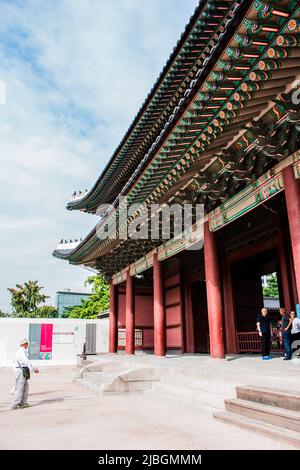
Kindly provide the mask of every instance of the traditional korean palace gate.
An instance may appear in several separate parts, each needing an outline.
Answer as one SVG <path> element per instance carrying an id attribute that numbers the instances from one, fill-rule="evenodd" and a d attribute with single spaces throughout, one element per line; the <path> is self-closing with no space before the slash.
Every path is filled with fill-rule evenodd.
<path id="1" fill-rule="evenodd" d="M 67 209 L 97 214 L 99 205 L 110 204 L 98 224 L 82 242 L 74 244 L 60 243 L 54 255 L 73 264 L 89 266 L 106 276 L 110 283 L 110 353 L 123 348 L 127 354 L 133 354 L 136 349 L 152 350 L 160 356 L 173 349 L 189 353 L 210 353 L 212 357 L 223 358 L 225 353 L 258 352 L 259 342 L 255 329 L 256 317 L 263 305 L 261 275 L 277 273 L 281 305 L 293 310 L 300 299 L 300 98 L 298 82 L 300 78 L 300 8 L 297 0 L 263 0 L 209 1 L 200 3 L 161 74 L 131 126 L 103 172 L 89 192 L 73 196 Z M 197 230 L 197 225 L 182 238 L 175 236 L 176 216 L 171 212 L 171 237 L 165 241 L 159 216 L 157 220 L 158 236 L 142 239 L 119 236 L 135 227 L 145 228 L 153 215 L 150 211 L 153 204 L 168 205 L 177 204 L 204 205 L 203 230 Z M 124 218 L 125 203 L 130 205 L 135 204 L 135 210 Z M 143 209 L 145 216 L 142 223 L 139 218 Z M 275 314 L 272 319 L 276 325 L 277 318 Z"/>

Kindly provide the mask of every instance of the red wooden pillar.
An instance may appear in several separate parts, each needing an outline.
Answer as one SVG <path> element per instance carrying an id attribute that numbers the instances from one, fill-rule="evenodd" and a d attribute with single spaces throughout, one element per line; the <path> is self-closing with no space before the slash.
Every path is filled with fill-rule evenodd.
<path id="1" fill-rule="evenodd" d="M 223 263 L 223 273 L 224 281 L 223 286 L 224 308 L 225 326 L 226 348 L 226 352 L 229 354 L 237 354 L 238 352 L 237 337 L 235 315 L 234 308 L 233 289 L 232 284 L 231 265 L 229 261 L 225 260 Z"/>
<path id="2" fill-rule="evenodd" d="M 289 281 L 288 275 L 287 260 L 285 249 L 284 241 L 282 233 L 279 236 L 278 250 L 279 254 L 280 270 L 280 274 L 282 286 L 284 305 L 283 305 L 286 309 L 289 313 L 292 309 Z"/>
<path id="3" fill-rule="evenodd" d="M 195 344 L 194 331 L 193 308 L 192 303 L 191 282 L 189 274 L 190 273 L 186 273 L 183 279 L 183 298 L 185 310 L 185 337 L 186 351 L 184 352 L 191 353 L 195 353 Z"/>
<path id="4" fill-rule="evenodd" d="M 285 197 L 286 201 L 289 224 L 291 240 L 293 258 L 296 281 L 297 293 L 297 301 L 300 302 L 300 183 L 295 177 L 293 169 L 290 165 L 289 167 L 283 169 L 283 176 L 285 191 Z"/>
<path id="5" fill-rule="evenodd" d="M 183 355 L 186 351 L 186 329 L 185 331 L 186 324 L 186 320 L 185 322 L 186 315 L 184 297 L 184 278 L 185 274 L 182 265 L 179 260 L 179 282 L 180 308 L 181 330 L 181 352 Z"/>
<path id="6" fill-rule="evenodd" d="M 222 316 L 222 308 L 221 285 L 220 273 L 218 257 L 215 234 L 209 230 L 209 226 L 208 222 L 205 222 L 204 227 L 204 254 L 205 264 L 206 284 L 207 296 L 208 316 L 210 340 L 210 349 L 211 357 L 220 359 L 225 357 L 225 352 L 223 335 Z"/>
<path id="7" fill-rule="evenodd" d="M 135 348 L 135 316 L 134 312 L 135 306 L 134 281 L 134 277 L 130 276 L 130 272 L 129 269 L 127 272 L 126 285 L 126 341 L 125 350 L 126 354 L 134 354 Z"/>
<path id="8" fill-rule="evenodd" d="M 164 302 L 164 291 L 163 280 L 162 265 L 158 258 L 157 252 L 153 257 L 153 289 L 154 311 L 154 354 L 157 356 L 165 356 L 166 352 L 166 316 Z"/>
<path id="9" fill-rule="evenodd" d="M 117 291 L 117 287 L 111 280 L 110 287 L 110 300 L 109 323 L 109 353 L 116 353 L 118 345 L 118 308 Z"/>

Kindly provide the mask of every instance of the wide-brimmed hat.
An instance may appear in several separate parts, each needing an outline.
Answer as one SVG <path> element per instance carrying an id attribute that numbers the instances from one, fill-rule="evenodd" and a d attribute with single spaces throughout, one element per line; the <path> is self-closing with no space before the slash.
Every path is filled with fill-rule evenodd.
<path id="1" fill-rule="evenodd" d="M 24 337 L 26 338 L 22 338 L 19 342 L 20 347 L 21 346 L 25 344 L 25 343 L 29 343 L 29 342 L 28 338 Z"/>

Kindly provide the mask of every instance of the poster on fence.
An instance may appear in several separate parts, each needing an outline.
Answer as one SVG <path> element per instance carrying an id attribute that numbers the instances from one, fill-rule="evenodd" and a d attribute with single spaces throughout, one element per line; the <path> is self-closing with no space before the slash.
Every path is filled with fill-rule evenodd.
<path id="1" fill-rule="evenodd" d="M 34 324 L 29 324 L 29 360 L 52 360 L 52 346 L 53 328 L 53 324 Z"/>

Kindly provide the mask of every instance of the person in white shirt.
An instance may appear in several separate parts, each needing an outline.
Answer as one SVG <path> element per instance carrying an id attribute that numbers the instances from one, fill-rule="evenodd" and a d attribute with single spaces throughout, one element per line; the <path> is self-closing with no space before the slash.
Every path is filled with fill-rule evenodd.
<path id="1" fill-rule="evenodd" d="M 300 346 L 300 318 L 297 317 L 295 313 L 295 312 L 292 311 L 290 316 L 291 316 L 292 327 L 291 332 L 291 343 L 293 351 L 298 350 Z M 297 355 L 299 356 L 299 352 Z"/>
<path id="2" fill-rule="evenodd" d="M 29 389 L 28 378 L 25 377 L 24 372 L 24 368 L 26 368 L 30 371 L 39 372 L 39 369 L 32 365 L 28 358 L 28 348 L 29 342 L 27 338 L 23 338 L 19 344 L 19 348 L 16 353 L 14 363 L 15 382 L 13 398 L 12 409 L 18 409 L 28 407 L 29 405 L 27 402 Z"/>

